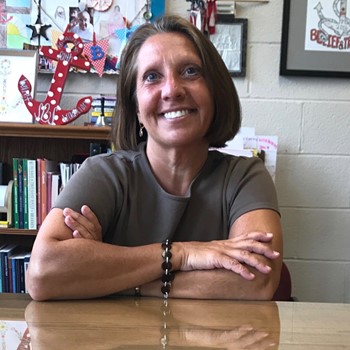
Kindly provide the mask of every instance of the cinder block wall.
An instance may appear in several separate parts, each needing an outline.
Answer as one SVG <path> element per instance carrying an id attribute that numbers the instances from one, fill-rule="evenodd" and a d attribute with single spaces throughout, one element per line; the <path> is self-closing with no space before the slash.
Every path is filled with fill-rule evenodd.
<path id="1" fill-rule="evenodd" d="M 241 99 L 243 114 L 243 125 L 256 127 L 256 133 L 276 135 L 279 137 L 276 183 L 282 215 L 285 260 L 292 274 L 293 286 L 293 294 L 301 301 L 328 302 L 350 302 L 350 136 L 350 84 L 349 79 L 293 77 L 279 77 L 279 66 L 283 0 L 270 0 L 270 3 L 237 3 L 237 17 L 248 18 L 248 37 L 247 74 L 245 78 L 234 78 Z M 86 95 L 100 93 L 110 94 L 115 92 L 115 76 L 104 75 L 101 79 L 97 75 L 85 74 L 70 74 L 64 90 L 64 105 L 73 106 L 79 98 Z M 176 13 L 186 16 L 189 3 L 184 0 L 166 0 L 166 9 L 167 13 Z M 50 84 L 51 75 L 40 75 L 38 85 L 38 98 L 44 98 Z"/>

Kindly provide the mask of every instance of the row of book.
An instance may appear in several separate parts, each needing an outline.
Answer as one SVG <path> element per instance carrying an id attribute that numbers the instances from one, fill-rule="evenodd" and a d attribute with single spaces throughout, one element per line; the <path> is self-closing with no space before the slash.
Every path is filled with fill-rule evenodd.
<path id="1" fill-rule="evenodd" d="M 13 158 L 12 162 L 13 178 L 12 203 L 12 223 L 14 228 L 35 230 L 41 225 L 47 214 L 51 209 L 56 198 L 61 190 L 70 178 L 79 168 L 80 164 L 58 163 L 57 161 L 39 158 L 37 159 Z"/>
<path id="2" fill-rule="evenodd" d="M 92 107 L 90 111 L 90 123 L 97 126 L 111 125 L 112 121 L 113 112 L 115 108 L 116 104 L 116 96 L 100 96 L 98 97 L 94 97 L 92 103 Z"/>
<path id="3" fill-rule="evenodd" d="M 21 247 L 15 244 L 6 244 L 0 247 L 0 293 L 27 293 L 26 278 L 25 278 L 30 259 L 30 252 L 25 250 Z"/>

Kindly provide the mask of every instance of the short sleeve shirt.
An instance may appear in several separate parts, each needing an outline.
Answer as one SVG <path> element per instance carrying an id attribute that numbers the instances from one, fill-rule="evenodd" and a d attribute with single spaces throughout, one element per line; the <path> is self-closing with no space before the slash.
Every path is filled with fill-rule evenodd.
<path id="1" fill-rule="evenodd" d="M 55 207 L 62 209 L 68 207 L 80 212 L 81 205 L 87 204 L 98 217 L 103 231 L 103 240 L 109 243 L 127 246 L 135 246 L 160 242 L 167 238 L 173 241 L 205 241 L 227 239 L 230 228 L 237 218 L 250 211 L 258 209 L 269 209 L 279 211 L 276 193 L 272 179 L 260 158 L 237 157 L 214 150 L 208 152 L 208 159 L 184 196 L 176 196 L 166 192 L 160 185 L 153 173 L 147 158 L 143 142 L 136 151 L 119 151 L 109 154 L 102 154 L 88 158 L 68 182 L 55 203 Z"/>

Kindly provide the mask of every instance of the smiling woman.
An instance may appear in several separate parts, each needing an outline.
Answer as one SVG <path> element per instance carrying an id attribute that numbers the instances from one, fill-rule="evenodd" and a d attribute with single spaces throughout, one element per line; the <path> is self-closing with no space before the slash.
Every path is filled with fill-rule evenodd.
<path id="1" fill-rule="evenodd" d="M 116 152 L 88 158 L 76 174 L 67 183 L 41 227 L 34 245 L 27 277 L 28 290 L 33 298 L 39 300 L 61 298 L 90 298 L 116 293 L 183 298 L 210 299 L 271 299 L 279 283 L 282 260 L 282 236 L 278 204 L 272 179 L 260 159 L 237 157 L 209 149 L 222 146 L 238 132 L 241 120 L 239 100 L 233 82 L 224 62 L 211 42 L 191 23 L 179 16 L 164 16 L 154 23 L 140 26 L 130 38 L 121 56 L 121 68 L 117 83 L 117 103 L 112 131 Z M 85 191 L 93 186 L 93 191 Z"/>
<path id="2" fill-rule="evenodd" d="M 140 125 L 144 125 L 148 135 L 148 158 L 153 158 L 153 147 L 160 148 L 153 144 L 161 143 L 178 148 L 182 146 L 190 150 L 189 146 L 194 143 L 196 150 L 203 149 L 203 159 L 207 158 L 207 151 L 209 144 L 206 135 L 213 119 L 214 105 L 211 93 L 203 74 L 202 62 L 198 56 L 195 47 L 191 41 L 181 34 L 169 33 L 163 33 L 152 36 L 145 41 L 139 53 L 137 64 L 138 68 L 136 90 L 138 105 L 138 117 Z M 151 57 L 147 60 L 141 59 L 144 57 Z M 198 162 L 202 166 L 203 160 Z"/>

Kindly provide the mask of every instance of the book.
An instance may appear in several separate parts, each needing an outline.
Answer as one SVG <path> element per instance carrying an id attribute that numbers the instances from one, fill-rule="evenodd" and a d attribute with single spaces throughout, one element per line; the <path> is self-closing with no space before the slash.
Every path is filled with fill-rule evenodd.
<path id="1" fill-rule="evenodd" d="M 39 181 L 38 188 L 40 183 L 40 202 L 38 198 L 38 211 L 40 210 L 41 214 L 40 215 L 41 224 L 45 218 L 48 212 L 48 197 L 50 196 L 48 193 L 48 181 L 47 183 L 49 173 L 58 173 L 58 162 L 54 160 L 44 159 L 38 159 L 36 163 L 39 163 L 37 172 L 38 171 L 39 175 L 38 177 Z"/>
<path id="2" fill-rule="evenodd" d="M 12 194 L 13 202 L 13 210 L 12 208 L 13 215 L 13 219 L 12 221 L 15 228 L 19 228 L 19 211 L 18 192 L 18 158 L 14 158 L 12 159 L 13 177 L 13 196 Z"/>
<path id="3" fill-rule="evenodd" d="M 18 202 L 19 222 L 19 228 L 22 229 L 24 228 L 24 191 L 23 186 L 24 188 L 23 171 L 23 159 L 19 158 L 18 157 L 17 164 L 17 171 L 18 191 Z"/>
<path id="4" fill-rule="evenodd" d="M 53 202 L 55 201 L 58 195 L 59 189 L 59 174 L 56 172 L 51 171 L 47 173 L 47 213 L 51 210 Z"/>
<path id="5" fill-rule="evenodd" d="M 27 252 L 25 255 L 24 260 L 24 281 L 25 289 L 25 293 L 28 293 L 26 278 L 26 273 L 28 269 L 30 260 L 31 252 Z"/>
<path id="6" fill-rule="evenodd" d="M 27 252 L 21 252 L 17 254 L 15 254 L 10 257 L 12 264 L 12 283 L 13 293 L 25 293 L 25 276 L 24 263 Z"/>
<path id="7" fill-rule="evenodd" d="M 47 198 L 47 193 L 46 189 L 47 183 L 46 185 L 47 180 L 46 171 L 46 163 L 44 159 L 40 159 L 40 169 L 39 167 L 40 172 L 40 176 L 41 180 L 40 179 L 41 192 L 40 190 L 41 196 L 41 202 L 40 200 L 41 205 L 39 209 L 41 213 L 41 223 L 43 222 L 46 216 Z"/>
<path id="8" fill-rule="evenodd" d="M 16 272 L 15 261 L 14 256 L 10 256 L 8 259 L 9 271 L 9 293 L 16 293 Z"/>
<path id="9" fill-rule="evenodd" d="M 38 158 L 36 161 L 37 168 L 36 166 L 37 185 L 37 224 L 40 225 L 42 224 L 42 214 L 41 210 L 42 204 L 42 192 L 41 194 L 42 188 L 42 184 L 41 169 L 42 159 Z"/>
<path id="10" fill-rule="evenodd" d="M 10 292 L 9 264 L 8 266 L 9 261 L 9 257 L 16 253 L 18 249 L 18 245 L 16 244 L 8 244 L 7 246 L 3 247 L 0 251 L 0 256 L 2 267 L 2 291 L 6 293 Z"/>
<path id="11" fill-rule="evenodd" d="M 28 170 L 27 159 L 22 159 L 22 163 L 23 181 L 23 227 L 24 229 L 28 229 L 29 228 L 28 223 Z"/>
<path id="12" fill-rule="evenodd" d="M 51 200 L 51 205 L 50 209 L 53 207 L 56 200 L 59 194 L 60 190 L 60 175 L 58 174 L 53 174 L 52 177 L 52 183 Z"/>
<path id="13" fill-rule="evenodd" d="M 37 229 L 37 187 L 36 164 L 36 160 L 32 159 L 28 159 L 27 161 L 28 175 L 28 229 L 33 230 Z"/>
<path id="14" fill-rule="evenodd" d="M 4 292 L 3 291 L 3 278 L 4 278 L 3 274 L 2 270 L 3 271 L 2 263 L 1 254 L 2 249 L 6 247 L 6 244 L 5 244 L 1 246 L 0 247 L 0 293 Z"/>

